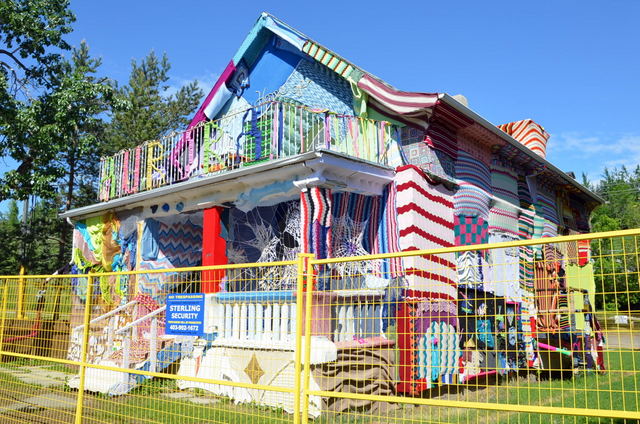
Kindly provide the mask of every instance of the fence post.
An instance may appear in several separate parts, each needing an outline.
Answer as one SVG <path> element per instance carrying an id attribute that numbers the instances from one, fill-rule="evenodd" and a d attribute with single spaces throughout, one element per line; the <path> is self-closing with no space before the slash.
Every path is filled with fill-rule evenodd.
<path id="1" fill-rule="evenodd" d="M 4 279 L 3 289 L 2 293 L 2 309 L 0 323 L 0 364 L 3 360 L 4 342 L 5 329 L 7 306 L 8 290 L 10 279 Z"/>
<path id="2" fill-rule="evenodd" d="M 19 272 L 18 288 L 17 309 L 16 318 L 20 320 L 24 318 L 24 303 L 25 281 L 24 277 L 25 273 L 25 268 L 21 264 Z"/>
<path id="3" fill-rule="evenodd" d="M 306 262 L 306 278 L 305 285 L 306 289 L 305 302 L 305 344 L 304 373 L 303 382 L 304 380 L 303 397 L 304 401 L 302 410 L 302 424 L 308 423 L 309 401 L 310 371 L 311 345 L 311 320 L 313 319 L 312 314 L 312 295 L 314 288 L 315 281 L 314 280 L 312 258 L 308 258 Z"/>
<path id="4" fill-rule="evenodd" d="M 297 275 L 296 294 L 296 327 L 295 331 L 296 337 L 296 342 L 294 360 L 294 372 L 295 376 L 294 385 L 294 411 L 293 420 L 294 424 L 300 423 L 301 401 L 301 387 L 302 365 L 301 357 L 302 345 L 303 316 L 304 316 L 303 302 L 306 264 L 311 256 L 310 254 L 299 254 L 297 258 L 296 271 Z M 305 316 L 305 322 L 309 320 L 309 316 Z"/>
<path id="5" fill-rule="evenodd" d="M 83 407 L 84 391 L 86 371 L 86 364 L 88 344 L 90 329 L 91 305 L 93 286 L 95 275 L 90 272 L 87 276 L 87 285 L 85 305 L 83 321 L 84 323 L 81 351 L 80 366 L 79 383 L 76 408 L 75 420 L 75 424 L 82 424 Z"/>

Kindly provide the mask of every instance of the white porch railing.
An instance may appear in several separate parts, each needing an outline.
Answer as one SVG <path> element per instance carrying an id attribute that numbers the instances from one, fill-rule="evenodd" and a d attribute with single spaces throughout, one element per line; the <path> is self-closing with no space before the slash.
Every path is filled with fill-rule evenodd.
<path id="1" fill-rule="evenodd" d="M 217 345 L 262 347 L 269 348 L 291 348 L 296 336 L 296 306 L 295 295 L 293 291 L 255 291 L 253 292 L 238 292 L 220 293 L 208 296 L 210 302 L 209 315 L 206 319 L 205 329 L 217 333 L 217 337 L 213 344 Z"/>
<path id="2" fill-rule="evenodd" d="M 361 290 L 355 291 L 343 290 L 335 292 L 337 296 L 332 313 L 333 317 L 332 322 L 333 341 L 340 347 L 353 347 L 367 345 L 392 345 L 393 341 L 387 340 L 382 329 L 384 290 Z"/>

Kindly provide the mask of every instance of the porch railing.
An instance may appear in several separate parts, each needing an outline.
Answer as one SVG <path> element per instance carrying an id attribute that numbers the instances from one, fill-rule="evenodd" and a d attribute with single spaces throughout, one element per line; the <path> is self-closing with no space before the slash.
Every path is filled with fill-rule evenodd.
<path id="1" fill-rule="evenodd" d="M 99 201 L 106 201 L 203 176 L 210 175 L 321 149 L 333 151 L 380 164 L 389 165 L 399 153 L 397 141 L 401 138 L 399 128 L 387 122 L 337 114 L 327 110 L 310 109 L 301 105 L 272 101 L 251 108 L 228 113 L 220 119 L 199 124 L 184 132 L 171 134 L 154 141 L 149 141 L 130 149 L 123 150 L 112 156 L 102 158 L 100 164 Z"/>

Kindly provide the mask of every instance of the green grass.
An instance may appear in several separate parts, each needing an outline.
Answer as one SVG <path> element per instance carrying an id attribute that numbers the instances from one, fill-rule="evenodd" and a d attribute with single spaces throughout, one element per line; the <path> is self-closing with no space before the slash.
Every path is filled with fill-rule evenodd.
<path id="1" fill-rule="evenodd" d="M 559 379 L 537 380 L 531 375 L 491 384 L 487 387 L 459 386 L 441 386 L 442 391 L 432 397 L 438 399 L 477 402 L 492 404 L 525 405 L 631 411 L 639 411 L 640 375 L 632 370 L 640 366 L 640 352 L 620 350 L 605 353 L 607 372 L 600 374 L 586 372 L 563 380 Z M 184 423 L 188 424 L 209 423 L 259 424 L 266 423 L 291 422 L 292 416 L 281 410 L 252 404 L 235 404 L 227 398 L 217 397 L 203 390 L 180 391 L 173 379 L 153 379 L 145 382 L 126 395 L 118 397 L 111 397 L 104 395 L 85 394 L 84 411 L 85 423 Z M 383 412 L 374 412 L 355 408 L 350 412 L 339 415 L 324 414 L 313 422 L 317 424 L 447 423 L 617 423 L 626 421 L 567 416 L 522 413 L 507 411 L 493 411 L 400 404 L 391 406 Z M 0 372 L 0 387 L 4 387 L 6 391 L 32 393 L 48 390 L 34 385 L 26 385 L 10 374 Z M 21 360 L 3 364 L 0 367 L 26 369 L 30 366 L 45 366 L 52 369 L 58 367 L 44 361 Z M 200 400 L 215 401 L 210 404 L 198 404 L 183 398 L 170 398 L 165 395 L 178 392 Z M 449 390 L 458 388 L 458 392 L 454 393 Z"/>
<path id="2" fill-rule="evenodd" d="M 129 394 L 123 397 L 114 398 L 93 396 L 85 402 L 85 422 L 105 422 L 122 424 L 147 423 L 189 424 L 194 423 L 239 423 L 263 424 L 281 422 L 290 422 L 291 416 L 283 411 L 254 405 L 236 405 L 226 398 L 220 398 L 203 391 L 191 391 L 187 392 L 198 398 L 216 400 L 213 404 L 202 405 L 183 399 L 172 399 L 162 395 L 179 392 L 184 393 L 178 390 L 175 381 L 170 379 L 152 379 L 137 387 Z"/>
<path id="3" fill-rule="evenodd" d="M 34 359 L 20 358 L 16 358 L 12 361 L 8 362 L 0 363 L 0 367 L 15 369 L 19 369 L 24 372 L 29 372 L 31 367 L 37 367 L 44 368 L 48 370 L 60 372 L 70 374 L 76 374 L 77 370 L 70 366 L 64 364 L 54 363 L 50 361 Z"/>

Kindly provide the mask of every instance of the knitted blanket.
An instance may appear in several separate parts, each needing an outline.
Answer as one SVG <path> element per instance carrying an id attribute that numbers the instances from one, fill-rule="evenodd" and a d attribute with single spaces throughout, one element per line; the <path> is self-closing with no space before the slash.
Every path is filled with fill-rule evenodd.
<path id="1" fill-rule="evenodd" d="M 544 128 L 532 120 L 530 119 L 527 119 L 499 125 L 498 128 L 499 128 L 530 149 L 534 152 L 543 157 L 546 157 L 546 152 L 547 142 L 550 136 L 544 129 Z"/>
<path id="2" fill-rule="evenodd" d="M 488 220 L 491 188 L 491 175 L 488 167 L 482 162 L 476 159 L 467 152 L 460 150 L 456 162 L 456 177 L 458 181 L 459 188 L 454 195 L 454 211 L 455 215 L 473 216 L 479 216 L 486 220 Z"/>
<path id="3" fill-rule="evenodd" d="M 510 247 L 506 248 L 499 248 L 490 250 L 490 258 L 489 275 L 485 276 L 484 287 L 485 291 L 495 294 L 496 296 L 503 297 L 510 301 L 519 302 L 521 299 L 520 282 L 519 257 L 520 252 L 518 247 Z M 489 234 L 489 243 L 495 243 L 508 242 L 518 240 L 518 238 L 508 233 L 494 232 Z"/>
<path id="4" fill-rule="evenodd" d="M 330 250 L 331 244 L 331 229 L 332 215 L 331 211 L 332 197 L 331 189 L 312 187 L 301 193 L 301 197 L 302 239 L 302 252 L 314 253 L 318 259 L 328 258 L 331 254 Z"/>
<path id="5" fill-rule="evenodd" d="M 441 185 L 434 185 L 420 169 L 411 165 L 397 168 L 395 180 L 397 189 L 397 197 L 396 201 L 398 213 L 399 243 L 402 251 L 433 249 L 454 246 L 454 221 L 452 191 Z M 424 297 L 455 301 L 457 296 L 454 255 L 450 253 L 443 254 L 429 254 L 404 258 L 403 262 L 409 289 L 424 291 Z"/>
<path id="6" fill-rule="evenodd" d="M 516 236 L 518 235 L 518 223 L 519 207 L 520 203 L 518 191 L 518 180 L 514 170 L 494 159 L 491 168 L 491 188 L 496 201 L 489 211 L 489 230 L 501 231 Z"/>
<path id="7" fill-rule="evenodd" d="M 458 281 L 458 285 L 468 285 L 474 287 L 481 287 L 483 280 L 483 266 L 486 266 L 485 252 L 471 250 L 456 254 Z M 454 219 L 454 226 L 455 242 L 456 246 L 483 244 L 488 242 L 488 224 L 482 217 L 468 217 L 456 215 Z"/>

